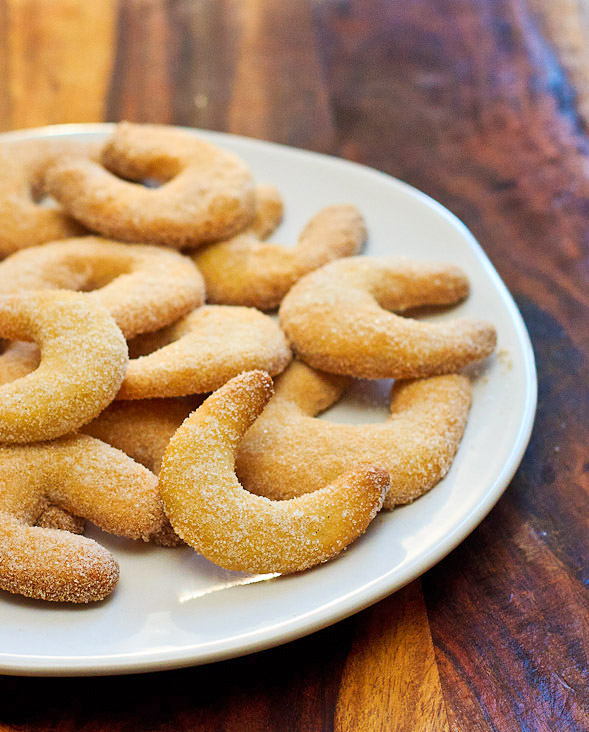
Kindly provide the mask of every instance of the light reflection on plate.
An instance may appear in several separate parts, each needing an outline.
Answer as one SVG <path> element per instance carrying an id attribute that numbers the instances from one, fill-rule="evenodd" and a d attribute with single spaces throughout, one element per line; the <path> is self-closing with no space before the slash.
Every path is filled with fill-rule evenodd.
<path id="1" fill-rule="evenodd" d="M 199 590 L 180 593 L 177 600 L 181 603 L 192 601 L 207 595 L 236 587 L 254 584 L 261 582 L 265 582 L 280 576 L 280 573 L 272 573 L 268 574 L 248 575 L 224 582 Z"/>

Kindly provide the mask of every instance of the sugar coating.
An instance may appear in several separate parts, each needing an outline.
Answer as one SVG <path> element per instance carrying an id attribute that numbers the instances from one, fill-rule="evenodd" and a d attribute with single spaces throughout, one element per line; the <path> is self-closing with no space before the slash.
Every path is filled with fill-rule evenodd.
<path id="1" fill-rule="evenodd" d="M 255 199 L 251 174 L 246 165 L 237 157 L 187 132 L 156 125 L 123 123 L 118 124 L 113 135 L 102 150 L 100 163 L 85 155 L 65 155 L 55 159 L 44 175 L 47 189 L 69 214 L 89 228 L 106 236 L 125 241 L 168 245 L 177 248 L 191 247 L 230 236 L 247 226 L 254 216 Z M 152 178 L 163 183 L 159 188 L 151 189 L 130 181 L 141 181 Z"/>
<path id="2" fill-rule="evenodd" d="M 116 401 L 111 404 L 94 420 L 81 428 L 80 432 L 90 435 L 120 450 L 156 475 L 160 472 L 162 458 L 172 436 L 188 415 L 202 402 L 202 397 L 198 397 L 152 399 L 132 401 Z M 152 542 L 161 546 L 177 546 L 183 543 L 175 533 L 166 518 L 164 526 L 150 538 Z"/>
<path id="3" fill-rule="evenodd" d="M 255 210 L 253 219 L 244 231 L 253 232 L 261 241 L 271 235 L 282 221 L 284 211 L 284 207 L 281 195 L 277 188 L 268 184 L 257 184 L 254 189 L 255 195 Z"/>
<path id="4" fill-rule="evenodd" d="M 274 243 L 264 243 L 255 229 L 249 229 L 226 241 L 211 244 L 195 253 L 193 258 L 205 278 L 207 289 L 207 301 L 215 303 L 254 306 L 264 310 L 275 309 L 292 286 L 306 274 L 337 258 L 346 257 L 359 253 L 366 239 L 366 231 L 364 221 L 358 209 L 350 204 L 325 207 L 311 219 L 300 235 L 295 247 L 290 248 Z"/>
<path id="5" fill-rule="evenodd" d="M 64 531 L 68 531 L 75 534 L 84 534 L 86 523 L 83 518 L 75 516 L 66 510 L 54 505 L 48 505 L 42 512 L 38 518 L 35 525 L 44 528 L 58 529 Z"/>
<path id="6" fill-rule="evenodd" d="M 26 526 L 0 513 L 0 589 L 32 598 L 56 602 L 86 603 L 102 600 L 112 592 L 119 579 L 119 566 L 115 559 L 108 551 L 93 540 L 65 531 Z"/>
<path id="7" fill-rule="evenodd" d="M 287 501 L 276 502 L 250 493 L 241 486 L 235 474 L 234 457 L 244 434 L 264 408 L 272 393 L 272 381 L 268 374 L 260 371 L 251 371 L 234 378 L 208 398 L 180 427 L 170 442 L 163 459 L 159 487 L 166 512 L 176 533 L 206 557 L 224 568 L 252 572 L 296 572 L 332 558 L 363 533 L 382 505 L 389 484 L 387 472 L 375 466 L 359 466 L 315 492 Z"/>
<path id="8" fill-rule="evenodd" d="M 68 141 L 49 139 L 0 143 L 0 220 L 3 224 L 0 228 L 0 257 L 4 257 L 23 248 L 34 246 L 56 239 L 84 234 L 85 229 L 61 209 L 42 206 L 37 202 L 44 196 L 44 170 L 56 155 L 75 152 L 87 154 L 86 146 Z"/>
<path id="9" fill-rule="evenodd" d="M 139 399 L 188 395 L 213 391 L 241 372 L 260 368 L 273 375 L 281 372 L 290 362 L 292 355 L 283 332 L 274 320 L 253 308 L 208 305 L 197 309 L 173 325 L 159 332 L 138 337 L 130 343 L 131 354 L 139 356 L 130 360 L 125 378 L 116 399 Z"/>
<path id="10" fill-rule="evenodd" d="M 466 319 L 429 323 L 395 315 L 388 310 L 402 311 L 427 305 L 448 305 L 462 300 L 468 293 L 468 280 L 460 269 L 452 265 L 411 260 L 402 258 L 351 257 L 333 262 L 307 275 L 294 286 L 283 300 L 279 313 L 280 322 L 296 354 L 312 367 L 329 372 L 364 378 L 415 378 L 458 371 L 470 362 L 486 358 L 496 347 L 496 330 L 489 322 Z"/>
<path id="11" fill-rule="evenodd" d="M 203 401 L 200 396 L 181 399 L 173 398 L 150 399 L 131 401 L 116 401 L 111 404 L 94 420 L 81 428 L 81 432 L 91 435 L 119 449 L 146 467 L 155 474 L 159 474 L 162 458 L 172 436 L 185 419 Z"/>
<path id="12" fill-rule="evenodd" d="M 0 295 L 0 336 L 17 341 L 33 341 L 41 348 L 40 364 L 32 373 L 0 386 L 0 442 L 28 442 L 58 437 L 76 429 L 96 416 L 113 400 L 123 379 L 128 361 L 127 345 L 122 333 L 105 308 L 92 302 L 82 294 L 59 291 L 37 291 L 11 295 Z"/>
<path id="13" fill-rule="evenodd" d="M 245 435 L 237 453 L 236 472 L 246 490 L 276 500 L 289 499 L 317 489 L 340 476 L 358 463 L 375 463 L 390 473 L 391 486 L 383 507 L 388 508 L 414 500 L 433 487 L 449 470 L 463 435 L 471 402 L 470 381 L 463 375 L 446 375 L 395 384 L 391 392 L 390 417 L 385 423 L 354 425 L 337 423 L 316 419 L 316 415 L 336 402 L 344 391 L 349 379 L 316 371 L 296 360 L 277 381 L 275 394 L 262 414 Z"/>
<path id="14" fill-rule="evenodd" d="M 144 245 L 133 246 L 94 236 L 88 236 L 52 242 L 15 253 L 0 263 L 0 293 L 12 293 L 29 290 L 64 289 L 87 292 L 88 299 L 103 306 L 109 311 L 127 339 L 147 331 L 156 330 L 173 322 L 204 302 L 204 282 L 200 273 L 189 258 L 167 248 Z"/>
<path id="15" fill-rule="evenodd" d="M 87 602 L 101 599 L 111 592 L 118 579 L 118 565 L 108 551 L 93 541 L 68 531 L 44 528 L 48 522 L 55 526 L 59 512 L 89 519 L 108 532 L 136 539 L 150 540 L 165 528 L 166 522 L 158 492 L 156 476 L 120 451 L 88 435 L 74 435 L 43 443 L 0 446 L 0 588 L 31 597 L 56 601 Z"/>

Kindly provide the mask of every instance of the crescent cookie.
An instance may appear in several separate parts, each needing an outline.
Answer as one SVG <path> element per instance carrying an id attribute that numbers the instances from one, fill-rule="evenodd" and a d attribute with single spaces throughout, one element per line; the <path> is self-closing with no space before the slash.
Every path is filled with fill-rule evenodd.
<path id="1" fill-rule="evenodd" d="M 312 367 L 328 372 L 364 378 L 416 378 L 457 371 L 471 362 L 483 359 L 491 354 L 496 345 L 496 330 L 490 323 L 462 318 L 444 322 L 428 323 L 395 315 L 389 310 L 402 311 L 426 305 L 448 305 L 462 300 L 468 293 L 468 280 L 459 268 L 451 265 L 396 258 L 354 257 L 333 262 L 306 276 L 294 286 L 282 302 L 279 313 L 280 322 L 296 354 Z"/>
<path id="2" fill-rule="evenodd" d="M 85 155 L 60 156 L 47 170 L 45 178 L 47 189 L 75 219 L 103 235 L 124 241 L 162 244 L 178 248 L 193 247 L 230 236 L 247 226 L 254 216 L 255 199 L 252 178 L 247 166 L 236 156 L 188 132 L 163 126 L 134 124 L 124 122 L 117 125 L 113 134 L 102 150 L 100 164 Z M 145 180 L 158 180 L 162 185 L 156 189 L 140 185 Z"/>
<path id="3" fill-rule="evenodd" d="M 348 205 L 326 207 L 312 218 L 302 232 L 295 247 L 285 247 L 278 244 L 261 242 L 255 231 L 249 230 L 229 240 L 212 244 L 194 254 L 193 258 L 205 278 L 208 302 L 216 303 L 253 306 L 263 310 L 275 309 L 296 281 L 308 273 L 335 259 L 358 254 L 366 240 L 366 230 L 362 216 L 354 206 Z"/>
<path id="4" fill-rule="evenodd" d="M 108 406 L 96 419 L 81 428 L 81 432 L 91 435 L 122 451 L 157 475 L 160 470 L 161 460 L 171 438 L 183 421 L 203 400 L 199 397 L 181 399 L 167 398 L 130 401 L 117 401 Z"/>
<path id="5" fill-rule="evenodd" d="M 263 413 L 246 434 L 237 453 L 236 472 L 246 489 L 275 500 L 289 499 L 315 490 L 338 477 L 358 463 L 375 463 L 389 471 L 391 486 L 383 507 L 388 508 L 414 500 L 433 487 L 449 470 L 463 435 L 471 402 L 470 380 L 461 375 L 447 375 L 394 384 L 391 394 L 389 419 L 383 423 L 355 425 L 330 422 L 314 417 L 339 399 L 349 381 L 345 378 L 315 371 L 301 362 L 294 362 L 277 381 L 276 392 Z"/>
<path id="6" fill-rule="evenodd" d="M 61 438 L 52 442 L 29 445 L 0 446 L 0 589 L 30 597 L 54 601 L 85 602 L 101 600 L 112 591 L 119 577 L 118 564 L 112 555 L 95 541 L 55 528 L 59 512 L 87 518 L 110 533 L 147 541 L 159 533 L 167 523 L 157 489 L 157 479 L 152 473 L 121 452 L 89 436 L 75 435 Z M 53 505 L 57 509 L 49 521 L 54 528 L 33 525 L 47 520 Z"/>
<path id="7" fill-rule="evenodd" d="M 255 210 L 254 217 L 244 232 L 251 232 L 261 240 L 271 235 L 282 221 L 284 208 L 282 198 L 278 189 L 273 186 L 266 184 L 260 184 L 255 187 Z"/>
<path id="8" fill-rule="evenodd" d="M 165 248 L 146 245 L 133 246 L 93 236 L 88 236 L 49 243 L 39 247 L 30 248 L 14 254 L 0 264 L 0 293 L 15 292 L 26 290 L 61 289 L 84 291 L 87 298 L 104 306 L 111 314 L 127 338 L 168 325 L 204 302 L 204 282 L 200 273 L 191 261 L 177 252 Z"/>
<path id="9" fill-rule="evenodd" d="M 44 194 L 44 170 L 57 154 L 76 151 L 86 153 L 84 149 L 62 141 L 46 139 L 47 140 L 26 140 L 14 142 L 4 142 L 0 144 L 0 220 L 3 224 L 0 228 L 0 259 L 20 249 L 41 244 L 56 239 L 78 235 L 86 231 L 81 225 L 59 208 L 46 206 L 41 204 Z"/>
<path id="10" fill-rule="evenodd" d="M 234 470 L 234 458 L 242 437 L 261 412 L 272 394 L 272 380 L 262 371 L 251 371 L 234 378 L 211 396 L 180 427 L 170 442 L 163 459 L 159 486 L 165 510 L 176 533 L 207 558 L 224 568 L 257 573 L 296 572 L 332 558 L 363 533 L 380 508 L 388 488 L 388 476 L 381 468 L 361 465 L 320 490 L 288 501 L 275 502 L 248 492 L 240 485 Z"/>
<path id="11" fill-rule="evenodd" d="M 74 430 L 97 416 L 114 398 L 123 380 L 128 360 L 127 344 L 121 332 L 108 312 L 82 294 L 62 291 L 38 291 L 12 295 L 0 295 L 0 336 L 17 341 L 34 341 L 42 349 L 39 365 L 32 373 L 0 386 L 0 442 L 29 442 L 56 438 Z"/>
<path id="12" fill-rule="evenodd" d="M 131 356 L 140 356 L 131 359 L 117 399 L 138 399 L 179 396 L 213 391 L 243 371 L 262 369 L 273 375 L 281 372 L 290 362 L 292 355 L 282 331 L 274 320 L 252 308 L 221 306 L 203 306 L 166 329 L 134 339 L 130 344 Z"/>

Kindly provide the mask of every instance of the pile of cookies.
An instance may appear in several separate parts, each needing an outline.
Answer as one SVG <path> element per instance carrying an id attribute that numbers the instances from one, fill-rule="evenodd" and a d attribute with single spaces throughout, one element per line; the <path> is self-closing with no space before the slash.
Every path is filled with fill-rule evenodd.
<path id="1" fill-rule="evenodd" d="M 266 241 L 282 220 L 282 199 L 275 187 L 257 184 L 242 160 L 186 131 L 157 126 L 120 123 L 105 144 L 91 145 L 50 139 L 1 144 L 0 155 L 0 337 L 5 338 L 0 356 L 0 589 L 44 600 L 86 602 L 106 598 L 118 581 L 119 567 L 111 552 L 83 535 L 85 518 L 114 534 L 170 546 L 186 543 L 223 568 L 253 572 L 297 572 L 334 557 L 364 532 L 379 510 L 412 501 L 434 486 L 448 471 L 463 435 L 471 400 L 470 382 L 459 370 L 490 355 L 497 339 L 492 324 L 463 319 L 431 323 L 398 315 L 417 307 L 455 304 L 469 295 L 466 275 L 456 266 L 405 259 L 358 257 L 367 235 L 362 215 L 352 204 L 329 206 L 313 216 L 292 248 Z M 340 398 L 354 378 L 395 379 L 386 423 L 348 426 L 315 418 Z M 278 321 L 267 313 L 278 308 Z"/>

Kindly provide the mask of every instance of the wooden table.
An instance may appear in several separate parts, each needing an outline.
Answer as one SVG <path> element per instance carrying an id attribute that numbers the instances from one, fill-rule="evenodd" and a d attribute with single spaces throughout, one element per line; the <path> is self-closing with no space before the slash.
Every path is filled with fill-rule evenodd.
<path id="1" fill-rule="evenodd" d="M 589 729 L 587 658 L 587 494 L 588 348 L 587 293 L 589 210 L 589 4 L 582 0 L 173 0 L 1 0 L 0 128 L 9 129 L 72 121 L 129 120 L 171 123 L 224 130 L 335 154 L 379 168 L 424 190 L 460 216 L 479 239 L 519 304 L 533 339 L 539 371 L 539 409 L 530 447 L 510 488 L 484 523 L 442 563 L 402 591 L 342 623 L 284 647 L 212 666 L 143 676 L 87 679 L 0 678 L 0 730 L 213 730 L 466 732 L 501 731 L 583 732 Z"/>

